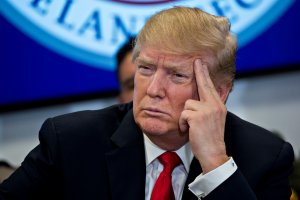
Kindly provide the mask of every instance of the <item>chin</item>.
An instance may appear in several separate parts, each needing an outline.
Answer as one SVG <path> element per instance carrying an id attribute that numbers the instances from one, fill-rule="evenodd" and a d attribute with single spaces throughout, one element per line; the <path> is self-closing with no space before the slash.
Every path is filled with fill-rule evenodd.
<path id="1" fill-rule="evenodd" d="M 144 119 L 146 120 L 141 120 L 141 122 L 137 124 L 139 124 L 143 132 L 144 132 L 150 135 L 163 135 L 167 133 L 172 131 L 170 125 L 165 122 L 163 122 L 159 119 Z M 174 129 L 173 130 L 174 132 Z"/>

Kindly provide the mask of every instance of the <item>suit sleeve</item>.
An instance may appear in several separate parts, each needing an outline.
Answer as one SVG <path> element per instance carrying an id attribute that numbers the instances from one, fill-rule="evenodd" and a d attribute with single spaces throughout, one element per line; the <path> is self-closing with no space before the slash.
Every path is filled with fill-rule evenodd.
<path id="1" fill-rule="evenodd" d="M 288 178 L 292 171 L 293 167 L 294 154 L 291 145 L 288 143 L 283 143 L 281 150 L 276 159 L 272 164 L 270 170 L 269 168 L 265 174 L 259 174 L 260 178 L 259 182 L 253 187 L 250 186 L 240 170 L 239 169 L 231 176 L 224 182 L 207 196 L 203 199 L 207 200 L 232 199 L 255 200 L 290 200 L 291 190 Z"/>
<path id="2" fill-rule="evenodd" d="M 269 172 L 266 176 L 262 181 L 258 187 L 258 199 L 275 200 L 289 200 L 291 195 L 291 188 L 289 182 L 289 176 L 292 172 L 293 168 L 294 154 L 292 147 L 289 143 L 283 143 L 282 149 L 281 150 L 278 156 Z"/>
<path id="3" fill-rule="evenodd" d="M 59 174 L 60 174 L 60 169 L 56 166 L 58 166 L 59 158 L 57 154 L 58 145 L 57 138 L 57 134 L 54 126 L 51 119 L 46 120 L 41 129 L 39 135 L 40 144 L 31 151 L 26 157 L 19 168 L 6 180 L 0 185 L 0 199 L 6 200 L 10 200 L 12 199 L 16 200 L 49 199 L 58 199 L 55 195 L 59 190 L 61 182 Z"/>

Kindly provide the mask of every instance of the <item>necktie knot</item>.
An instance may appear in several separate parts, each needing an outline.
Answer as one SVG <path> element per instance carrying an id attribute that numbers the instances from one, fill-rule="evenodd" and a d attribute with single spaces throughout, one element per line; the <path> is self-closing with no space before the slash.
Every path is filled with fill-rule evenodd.
<path id="1" fill-rule="evenodd" d="M 164 168 L 167 168 L 171 170 L 172 172 L 173 170 L 173 169 L 181 163 L 181 160 L 179 156 L 174 152 L 172 152 L 166 151 L 166 152 L 159 156 L 158 158 L 160 162 L 164 165 Z"/>

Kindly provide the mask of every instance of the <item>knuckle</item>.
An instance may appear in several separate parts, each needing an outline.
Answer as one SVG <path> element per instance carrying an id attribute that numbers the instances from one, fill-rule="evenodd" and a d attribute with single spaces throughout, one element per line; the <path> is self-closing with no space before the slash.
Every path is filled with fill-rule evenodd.
<path id="1" fill-rule="evenodd" d="M 217 115 L 222 116 L 227 113 L 227 109 L 226 106 L 222 105 L 219 105 L 214 107 L 214 111 L 213 112 Z"/>
<path id="2" fill-rule="evenodd" d="M 185 106 L 189 105 L 193 102 L 192 101 L 191 99 L 187 99 L 185 103 Z"/>

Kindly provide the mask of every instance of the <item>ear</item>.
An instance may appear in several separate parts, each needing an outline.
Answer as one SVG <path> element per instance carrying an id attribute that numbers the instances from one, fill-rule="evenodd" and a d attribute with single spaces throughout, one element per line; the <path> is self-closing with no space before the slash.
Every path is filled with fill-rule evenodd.
<path id="1" fill-rule="evenodd" d="M 223 103 L 225 104 L 227 100 L 229 94 L 232 88 L 232 83 L 230 82 L 226 82 L 228 83 L 222 83 L 217 87 L 217 91 Z"/>

